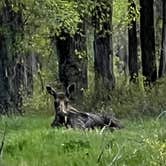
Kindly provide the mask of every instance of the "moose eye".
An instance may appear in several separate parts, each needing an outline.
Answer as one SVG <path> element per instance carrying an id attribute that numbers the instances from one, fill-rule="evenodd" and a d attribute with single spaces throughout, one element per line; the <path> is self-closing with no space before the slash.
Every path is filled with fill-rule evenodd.
<path id="1" fill-rule="evenodd" d="M 68 105 L 69 104 L 69 100 L 67 98 L 65 101 L 65 105 Z"/>
<path id="2" fill-rule="evenodd" d="M 55 100 L 54 104 L 56 108 L 57 107 L 59 106 L 59 100 Z"/>

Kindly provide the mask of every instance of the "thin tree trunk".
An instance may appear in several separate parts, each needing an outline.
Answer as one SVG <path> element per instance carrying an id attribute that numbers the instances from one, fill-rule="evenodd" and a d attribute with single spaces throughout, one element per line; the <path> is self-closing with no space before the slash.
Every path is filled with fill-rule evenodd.
<path id="1" fill-rule="evenodd" d="M 161 53 L 160 62 L 159 73 L 159 77 L 165 76 L 166 74 L 166 1 L 164 0 L 163 1 L 163 20 L 162 35 L 162 44 Z"/>
<path id="2" fill-rule="evenodd" d="M 37 69 L 33 69 L 37 67 L 35 54 L 31 52 L 30 52 L 25 56 L 24 65 L 23 63 L 24 67 L 24 88 L 27 96 L 32 96 L 33 92 L 33 74 L 37 73 Z"/>
<path id="3" fill-rule="evenodd" d="M 162 17 L 163 12 L 162 7 L 163 9 L 162 1 L 164 0 L 154 0 L 154 17 L 155 33 L 155 40 L 156 56 L 157 60 L 160 59 L 161 54 L 161 50 L 162 34 L 162 28 L 161 24 L 163 17 L 162 19 L 163 15 Z M 159 70 L 159 66 L 158 64 L 158 68 Z"/>
<path id="4" fill-rule="evenodd" d="M 128 29 L 128 39 L 129 45 L 128 43 L 129 55 L 129 65 L 130 81 L 131 81 L 135 82 L 136 78 L 138 75 L 138 66 L 137 57 L 138 59 L 137 50 L 137 39 L 136 22 L 136 14 L 132 12 L 136 12 L 136 5 L 134 1 L 135 0 L 128 0 L 129 4 L 129 12 L 128 14 L 131 21 Z"/>
<path id="5" fill-rule="evenodd" d="M 146 78 L 145 84 L 149 84 L 148 85 L 153 82 L 156 81 L 157 77 L 156 59 L 155 54 L 155 44 L 154 25 L 154 19 L 153 4 L 153 0 L 140 0 L 140 7 L 141 5 L 140 13 L 140 17 L 141 31 L 140 36 L 141 34 L 141 41 L 142 59 L 142 68 L 143 74 Z"/>

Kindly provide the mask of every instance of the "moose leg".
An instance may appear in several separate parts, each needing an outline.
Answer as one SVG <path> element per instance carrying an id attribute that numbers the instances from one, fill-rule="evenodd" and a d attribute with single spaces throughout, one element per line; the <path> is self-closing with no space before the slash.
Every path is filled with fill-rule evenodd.
<path id="1" fill-rule="evenodd" d="M 58 127 L 62 125 L 63 124 L 62 119 L 61 117 L 57 115 L 56 117 L 55 115 L 55 118 L 51 124 L 51 127 Z"/>
<path id="2" fill-rule="evenodd" d="M 85 124 L 85 128 L 92 129 L 94 129 L 95 125 L 95 121 L 93 119 L 89 118 Z"/>
<path id="3" fill-rule="evenodd" d="M 55 118 L 51 124 L 51 127 L 55 127 L 60 126 L 60 124 L 57 120 L 57 118 Z"/>

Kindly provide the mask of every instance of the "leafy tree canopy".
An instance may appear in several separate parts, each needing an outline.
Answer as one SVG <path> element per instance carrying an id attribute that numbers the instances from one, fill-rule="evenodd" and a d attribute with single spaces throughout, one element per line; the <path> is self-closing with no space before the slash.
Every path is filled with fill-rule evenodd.
<path id="1" fill-rule="evenodd" d="M 78 1 L 74 0 L 1 0 L 0 5 L 0 12 L 6 5 L 7 2 L 11 5 L 13 12 L 20 14 L 23 20 L 23 32 L 24 36 L 23 40 L 19 41 L 24 48 L 23 49 L 24 51 L 33 50 L 40 52 L 43 56 L 49 53 L 51 44 L 50 43 L 52 37 L 60 35 L 62 30 L 73 35 L 78 29 L 78 23 L 82 22 L 82 20 L 86 19 L 86 22 L 91 22 L 91 18 L 95 11 L 97 6 L 99 10 L 104 8 L 107 12 L 110 10 L 110 5 L 112 5 L 112 1 L 102 0 L 103 1 L 93 0 L 82 0 Z M 128 22 L 127 19 L 127 10 L 128 4 L 127 0 L 122 1 L 114 0 L 113 3 L 113 23 L 114 27 L 121 27 L 126 26 Z M 100 18 L 102 23 L 104 20 L 109 18 L 109 12 L 108 15 L 103 14 Z"/>

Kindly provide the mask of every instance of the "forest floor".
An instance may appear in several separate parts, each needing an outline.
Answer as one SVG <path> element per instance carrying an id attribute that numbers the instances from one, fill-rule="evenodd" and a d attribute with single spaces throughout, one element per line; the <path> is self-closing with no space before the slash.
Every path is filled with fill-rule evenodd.
<path id="1" fill-rule="evenodd" d="M 3 150 L 0 160 L 0 166 L 86 166 L 128 166 L 166 166 L 166 122 L 165 117 L 158 119 L 154 118 L 128 119 L 122 120 L 126 128 L 112 132 L 104 130 L 101 134 L 101 130 L 87 131 L 83 131 L 63 128 L 57 129 L 53 129 L 50 127 L 50 123 L 53 117 L 46 117 L 32 116 L 30 117 L 11 117 L 13 118 L 0 117 L 0 144 L 3 137 L 4 129 L 6 125 L 6 133 Z"/>

